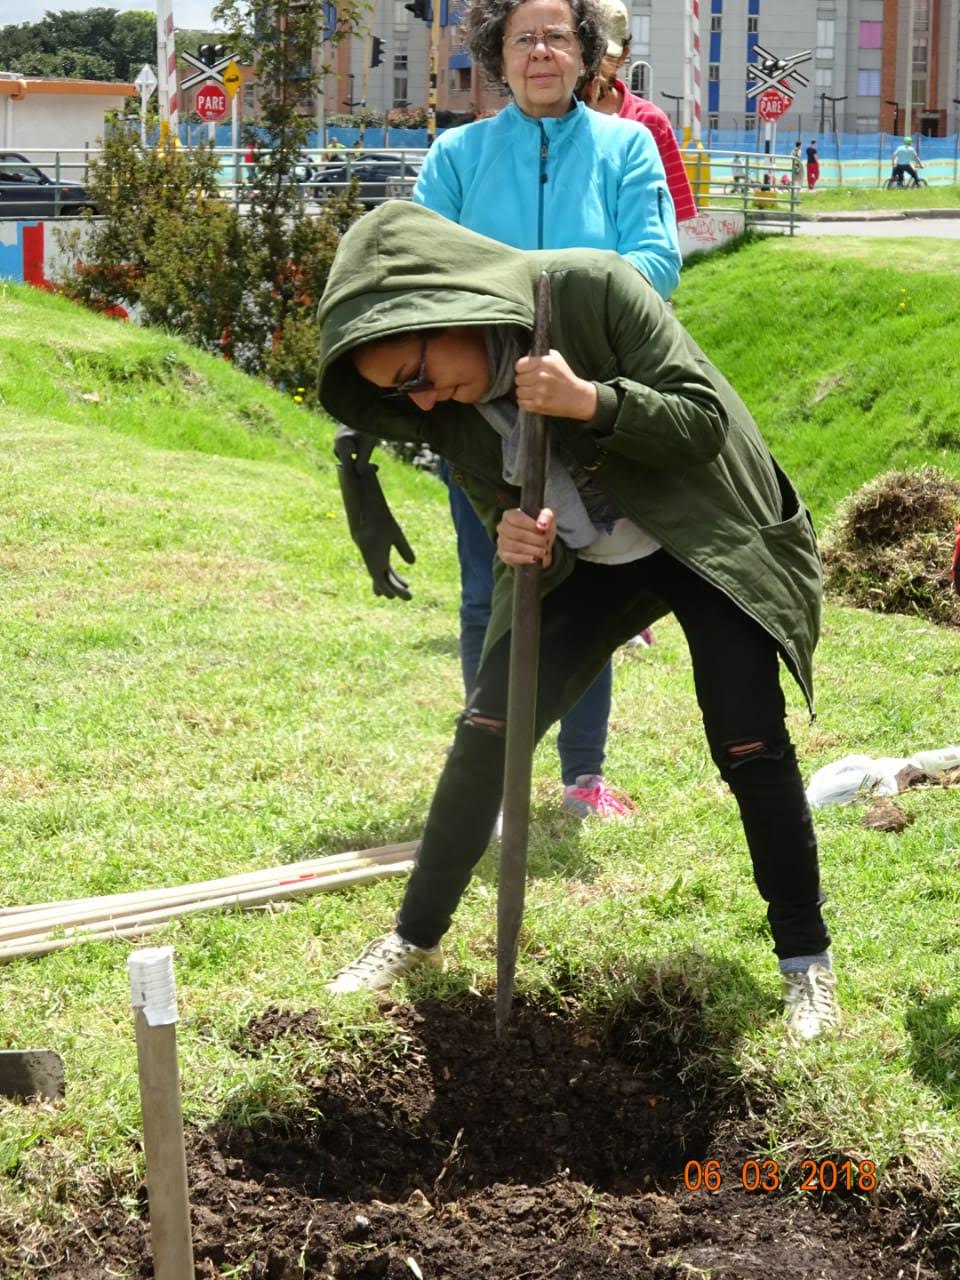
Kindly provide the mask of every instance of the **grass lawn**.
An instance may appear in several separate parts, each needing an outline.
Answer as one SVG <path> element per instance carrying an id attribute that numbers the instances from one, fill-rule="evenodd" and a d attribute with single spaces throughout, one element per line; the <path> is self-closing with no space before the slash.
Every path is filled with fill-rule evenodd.
<path id="1" fill-rule="evenodd" d="M 461 696 L 456 637 L 457 572 L 443 489 L 434 478 L 384 458 L 381 473 L 394 510 L 417 555 L 410 604 L 374 599 L 346 530 L 329 446 L 330 424 L 172 339 L 102 320 L 28 289 L 0 286 L 0 662 L 0 905 L 167 885 L 417 836 Z M 922 1186 L 960 1207 L 960 789 L 917 790 L 901 798 L 912 824 L 899 837 L 862 828 L 860 806 L 823 811 L 818 820 L 845 1028 L 837 1040 L 786 1051 L 778 1020 L 778 977 L 733 802 L 717 779 L 702 740 L 681 633 L 666 621 L 653 649 L 618 653 L 608 775 L 639 803 L 630 823 L 581 827 L 558 815 L 559 779 L 552 739 L 535 758 L 531 876 L 517 982 L 523 994 L 608 1011 L 657 973 L 681 974 L 702 1003 L 704 1022 L 735 1085 L 748 1093 L 768 1150 L 784 1164 L 837 1153 L 877 1161 L 885 1188 Z M 960 475 L 955 405 L 960 388 L 956 344 L 943 340 L 958 319 L 953 248 L 923 261 L 902 245 L 896 274 L 866 246 L 764 241 L 699 264 L 684 276 L 677 312 L 743 395 L 821 523 L 847 492 L 886 468 L 934 461 Z M 251 1059 L 237 1045 L 249 1020 L 269 1005 L 319 1008 L 334 1044 L 370 1054 L 383 1021 L 366 997 L 332 1003 L 320 983 L 391 918 L 402 888 L 393 880 L 267 913 L 231 914 L 172 924 L 149 941 L 175 944 L 185 1118 L 192 1125 L 294 1111 L 304 1102 L 296 1068 L 319 1069 L 326 1049 L 293 1043 L 285 1053 Z M 0 1275 L 16 1275 L 4 1256 L 18 1234 L 61 1219 L 105 1171 L 125 1190 L 139 1167 L 139 1105 L 124 943 L 103 943 L 9 964 L 1 973 L 0 1044 L 55 1047 L 66 1057 L 69 1091 L 64 1107 L 28 1108 L 0 1101 Z M 806 772 L 850 752 L 892 756 L 957 741 L 958 637 L 916 618 L 878 616 L 829 605 L 817 664 L 819 720 L 809 723 L 798 691 L 789 686 L 790 724 Z M 450 932 L 444 992 L 495 987 L 495 859 L 488 853 Z"/>
<path id="2" fill-rule="evenodd" d="M 800 214 L 810 214 L 883 210 L 897 210 L 906 213 L 922 209 L 960 209 L 960 185 L 932 185 L 927 187 L 898 190 L 887 190 L 883 187 L 845 186 L 801 191 L 799 209 Z"/>

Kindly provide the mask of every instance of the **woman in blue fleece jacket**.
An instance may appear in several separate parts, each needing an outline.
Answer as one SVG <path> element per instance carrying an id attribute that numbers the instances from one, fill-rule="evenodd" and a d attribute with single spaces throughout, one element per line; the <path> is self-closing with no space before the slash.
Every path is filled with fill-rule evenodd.
<path id="1" fill-rule="evenodd" d="M 513 100 L 494 117 L 443 133 L 429 152 L 412 199 L 474 231 L 519 249 L 595 248 L 615 250 L 636 267 L 665 299 L 677 285 L 681 262 L 673 207 L 658 149 L 648 129 L 628 120 L 596 114 L 574 99 L 574 90 L 584 74 L 593 75 L 606 51 L 608 37 L 592 0 L 475 0 L 467 14 L 466 35 L 472 55 L 493 82 L 504 81 Z M 592 687 L 561 721 L 558 741 L 565 808 L 578 816 L 617 817 L 633 808 L 622 794 L 607 786 L 602 776 L 612 689 L 612 666 L 608 664 Z M 444 463 L 461 569 L 461 657 L 467 697 L 473 689 L 490 610 L 494 548 L 450 470 Z"/>

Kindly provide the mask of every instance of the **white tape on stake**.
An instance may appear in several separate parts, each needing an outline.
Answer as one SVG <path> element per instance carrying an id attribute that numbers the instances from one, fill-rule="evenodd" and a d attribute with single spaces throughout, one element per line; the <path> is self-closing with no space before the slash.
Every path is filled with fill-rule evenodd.
<path id="1" fill-rule="evenodd" d="M 142 1009 L 148 1026 L 172 1025 L 178 1021 L 177 1001 L 173 961 L 173 946 L 143 948 L 131 953 L 127 960 L 133 1009 Z"/>

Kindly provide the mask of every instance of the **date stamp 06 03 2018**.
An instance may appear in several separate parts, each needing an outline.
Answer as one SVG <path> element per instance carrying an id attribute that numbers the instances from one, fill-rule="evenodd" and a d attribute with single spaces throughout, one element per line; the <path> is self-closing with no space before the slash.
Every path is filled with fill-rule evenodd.
<path id="1" fill-rule="evenodd" d="M 718 1160 L 688 1161 L 684 1167 L 683 1179 L 685 1188 L 691 1192 L 703 1189 L 712 1193 L 719 1192 L 728 1172 L 732 1175 L 739 1174 L 739 1183 L 748 1192 L 772 1193 L 781 1190 L 782 1183 L 779 1163 L 772 1159 L 748 1159 L 732 1170 L 724 1170 Z M 801 1162 L 799 1190 L 805 1192 L 871 1192 L 877 1189 L 876 1164 L 872 1161 L 843 1161 L 806 1159 Z"/>

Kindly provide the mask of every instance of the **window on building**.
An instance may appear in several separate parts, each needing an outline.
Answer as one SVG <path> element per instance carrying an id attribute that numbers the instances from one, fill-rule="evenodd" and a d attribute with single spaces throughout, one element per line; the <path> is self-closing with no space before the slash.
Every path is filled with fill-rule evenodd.
<path id="1" fill-rule="evenodd" d="M 711 130 L 718 130 L 720 126 L 719 123 L 719 114 L 708 114 L 708 128 Z"/>
<path id="2" fill-rule="evenodd" d="M 393 87 L 393 92 L 394 106 L 399 105 L 406 104 L 408 100 L 408 83 L 406 75 L 402 76 L 394 76 Z"/>
<path id="3" fill-rule="evenodd" d="M 722 14 L 715 14 L 711 16 L 711 26 L 710 28 L 712 32 L 718 32 L 722 31 Z"/>
<path id="4" fill-rule="evenodd" d="M 255 85 L 251 83 L 245 83 L 243 87 L 243 105 L 245 113 L 252 113 L 255 107 Z"/>
<path id="5" fill-rule="evenodd" d="M 710 63 L 708 69 L 708 77 L 709 81 L 716 82 L 720 80 L 720 63 Z"/>
<path id="6" fill-rule="evenodd" d="M 882 48 L 882 32 L 883 26 L 882 21 L 860 21 L 859 47 L 863 49 L 877 49 Z"/>
<path id="7" fill-rule="evenodd" d="M 857 128 L 858 133 L 869 133 L 879 131 L 879 118 L 875 116 L 858 116 L 856 120 Z"/>
<path id="8" fill-rule="evenodd" d="M 651 68 L 647 62 L 636 62 L 631 66 L 629 88 L 632 93 L 648 99 L 650 95 L 650 82 Z"/>
<path id="9" fill-rule="evenodd" d="M 913 48 L 913 73 L 926 72 L 928 68 L 927 60 L 928 58 L 928 49 L 926 44 L 916 43 Z"/>
<path id="10" fill-rule="evenodd" d="M 394 73 L 406 73 L 408 66 L 408 54 L 404 51 L 394 53 L 393 66 Z"/>
<path id="11" fill-rule="evenodd" d="M 755 114 L 746 114 L 744 120 L 744 130 L 749 131 L 755 129 L 757 125 L 757 118 Z"/>
<path id="12" fill-rule="evenodd" d="M 631 44 L 631 55 L 638 57 L 649 56 L 650 48 L 651 15 L 633 15 L 631 22 L 632 39 Z"/>
<path id="13" fill-rule="evenodd" d="M 454 87 L 457 92 L 468 92 L 471 87 L 471 72 L 470 68 L 456 68 L 454 75 Z"/>
<path id="14" fill-rule="evenodd" d="M 835 19 L 817 19 L 816 56 L 822 58 L 830 58 L 834 57 L 835 41 Z"/>
<path id="15" fill-rule="evenodd" d="M 405 6 L 405 0 L 395 0 L 394 5 L 394 28 L 406 29 L 409 25 L 411 17 L 410 13 Z"/>
<path id="16" fill-rule="evenodd" d="M 750 15 L 747 19 L 747 30 L 748 34 L 754 34 L 758 33 L 759 27 L 759 20 L 757 15 Z"/>
<path id="17" fill-rule="evenodd" d="M 879 97 L 881 85 L 881 69 L 866 69 L 860 68 L 858 72 L 857 85 L 857 92 L 859 97 Z"/>
<path id="18" fill-rule="evenodd" d="M 832 88 L 833 84 L 833 68 L 827 67 L 817 67 L 815 73 L 815 83 L 817 90 L 828 90 Z"/>

